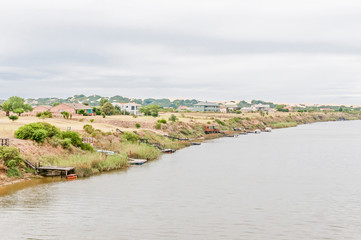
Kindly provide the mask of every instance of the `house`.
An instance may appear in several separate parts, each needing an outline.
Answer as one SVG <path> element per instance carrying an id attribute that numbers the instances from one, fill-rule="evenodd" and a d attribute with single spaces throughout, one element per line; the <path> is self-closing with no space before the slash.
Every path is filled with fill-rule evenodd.
<path id="1" fill-rule="evenodd" d="M 240 110 L 244 113 L 249 112 L 255 112 L 262 111 L 267 112 L 271 110 L 270 106 L 268 105 L 260 104 L 256 104 L 249 107 L 244 107 Z"/>
<path id="2" fill-rule="evenodd" d="M 94 115 L 93 110 L 92 112 L 92 107 L 79 103 L 64 103 L 60 104 L 51 108 L 50 111 L 53 115 L 61 115 L 62 112 L 69 112 L 67 113 L 74 115 L 72 116 L 79 114 L 80 109 L 81 110 L 84 110 L 87 116 L 88 115 Z"/>
<path id="3" fill-rule="evenodd" d="M 219 112 L 220 110 L 219 105 L 218 103 L 208 102 L 200 102 L 196 104 L 195 104 L 193 108 L 193 111 L 200 112 Z"/>
<path id="4" fill-rule="evenodd" d="M 118 106 L 119 107 L 121 111 L 125 111 L 131 114 L 136 115 L 140 115 L 140 113 L 139 108 L 140 110 L 141 105 L 136 103 L 113 103 L 114 106 Z"/>
<path id="5" fill-rule="evenodd" d="M 224 104 L 220 106 L 220 111 L 223 113 L 233 112 L 239 110 L 240 110 L 240 109 L 235 101 L 232 101 L 228 102 L 222 103 Z"/>
<path id="6" fill-rule="evenodd" d="M 48 105 L 39 105 L 41 106 L 37 106 L 33 107 L 33 109 L 31 113 L 31 115 L 35 115 L 34 116 L 39 113 L 47 111 L 51 111 L 50 110 L 52 107 Z"/>
<path id="7" fill-rule="evenodd" d="M 188 111 L 190 108 L 186 106 L 180 106 L 176 109 L 179 111 Z"/>
<path id="8" fill-rule="evenodd" d="M 328 108 L 320 108 L 320 111 L 336 111 L 334 109 Z"/>

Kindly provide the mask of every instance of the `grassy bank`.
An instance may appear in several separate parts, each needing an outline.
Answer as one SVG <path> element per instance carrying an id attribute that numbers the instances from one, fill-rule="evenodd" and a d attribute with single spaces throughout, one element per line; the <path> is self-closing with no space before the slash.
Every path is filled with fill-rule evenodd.
<path id="1" fill-rule="evenodd" d="M 39 160 L 43 165 L 47 165 L 69 167 L 75 167 L 76 174 L 80 177 L 85 177 L 93 175 L 101 172 L 114 170 L 119 169 L 127 168 L 129 166 L 127 156 L 124 154 L 119 154 L 107 156 L 105 154 L 95 153 L 86 153 L 84 154 L 75 154 L 62 156 L 56 155 L 42 156 Z"/>
<path id="2" fill-rule="evenodd" d="M 136 121 L 142 123 L 139 129 L 121 128 L 126 121 L 122 116 L 119 121 L 114 117 L 107 119 L 96 119 L 96 124 L 82 120 L 82 126 L 89 125 L 79 130 L 79 122 L 76 122 L 77 132 L 81 138 L 92 138 L 95 149 L 109 150 L 117 153 L 116 155 L 107 157 L 92 151 L 85 151 L 75 145 L 64 148 L 65 144 L 55 144 L 54 138 L 49 138 L 40 143 L 29 140 L 22 140 L 11 138 L 11 145 L 21 150 L 21 156 L 25 159 L 34 163 L 42 163 L 40 165 L 74 166 L 79 177 L 83 177 L 107 171 L 129 167 L 127 157 L 151 160 L 157 159 L 162 153 L 158 148 L 144 142 L 144 140 L 165 148 L 180 149 L 189 146 L 191 141 L 202 141 L 202 139 L 209 139 L 223 136 L 219 134 L 205 135 L 203 125 L 213 125 L 225 132 L 232 132 L 235 128 L 244 130 L 264 129 L 269 126 L 275 129 L 291 127 L 303 124 L 326 121 L 349 120 L 361 119 L 361 115 L 357 113 L 334 112 L 330 113 L 321 112 L 303 113 L 277 113 L 263 114 L 258 113 L 242 114 L 202 113 L 176 113 L 178 120 L 166 122 L 156 126 L 160 118 L 146 117 L 130 118 L 131 126 Z M 60 122 L 60 129 L 66 125 L 73 127 L 73 121 L 62 119 L 52 119 L 51 123 Z M 18 165 L 23 177 L 28 170 L 22 165 Z M 175 140 L 164 135 L 186 139 L 190 139 L 190 141 L 183 141 Z M 0 180 L 0 186 L 3 180 L 7 176 L 1 175 Z M 114 129 L 108 132 L 101 129 Z M 10 175 L 15 168 L 11 166 Z M 122 132 L 114 130 L 120 127 Z M 0 165 L 5 163 L 0 160 Z"/>

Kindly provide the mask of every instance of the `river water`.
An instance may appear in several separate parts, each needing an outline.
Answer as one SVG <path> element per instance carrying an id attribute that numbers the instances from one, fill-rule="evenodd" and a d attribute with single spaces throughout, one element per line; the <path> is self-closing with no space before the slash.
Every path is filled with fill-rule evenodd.
<path id="1" fill-rule="evenodd" d="M 294 128 L 275 130 L 271 133 L 218 139 L 184 149 L 170 155 L 165 155 L 158 160 L 139 166 L 132 167 L 126 171 L 119 171 L 70 182 L 58 181 L 27 187 L 0 197 L 0 239 L 122 239 L 126 240 L 141 239 L 228 239 L 338 239 L 361 239 L 361 160 L 360 155 L 361 133 L 361 121 L 348 121 L 311 124 Z"/>

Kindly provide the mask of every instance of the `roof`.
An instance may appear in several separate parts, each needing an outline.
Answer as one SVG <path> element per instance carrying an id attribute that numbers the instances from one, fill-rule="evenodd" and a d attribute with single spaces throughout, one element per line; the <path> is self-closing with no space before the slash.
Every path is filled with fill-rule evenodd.
<path id="1" fill-rule="evenodd" d="M 113 105 L 121 105 L 132 104 L 137 106 L 141 106 L 141 105 L 137 103 L 133 103 L 132 102 L 128 103 L 113 103 Z"/>
<path id="2" fill-rule="evenodd" d="M 86 109 L 92 109 L 92 107 L 84 105 L 85 104 L 77 103 L 62 103 L 77 110 Z"/>
<path id="3" fill-rule="evenodd" d="M 210 102 L 200 102 L 194 105 L 195 106 L 219 106 L 219 104 L 218 103 Z"/>

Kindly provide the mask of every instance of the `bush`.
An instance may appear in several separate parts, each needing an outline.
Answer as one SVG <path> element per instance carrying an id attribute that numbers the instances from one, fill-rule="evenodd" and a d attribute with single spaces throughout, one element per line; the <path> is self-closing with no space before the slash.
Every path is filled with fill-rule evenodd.
<path id="1" fill-rule="evenodd" d="M 94 150 L 95 149 L 91 146 L 92 145 L 88 143 L 84 143 L 81 145 L 81 149 L 85 151 L 88 151 L 93 152 Z"/>
<path id="2" fill-rule="evenodd" d="M 90 119 L 90 122 L 93 123 L 94 121 L 94 119 Z"/>
<path id="3" fill-rule="evenodd" d="M 166 124 L 168 122 L 164 119 L 161 119 L 156 122 Z"/>
<path id="4" fill-rule="evenodd" d="M 19 168 L 17 167 L 11 167 L 13 168 L 9 168 L 7 171 L 7 176 L 10 177 L 18 177 L 22 176 L 22 174 Z"/>
<path id="5" fill-rule="evenodd" d="M 138 122 L 137 124 L 136 122 L 135 127 L 139 129 L 141 126 Z"/>
<path id="6" fill-rule="evenodd" d="M 91 125 L 87 124 L 83 126 L 84 131 L 90 134 L 92 134 L 95 130 Z"/>
<path id="7" fill-rule="evenodd" d="M 33 132 L 32 140 L 33 140 L 39 143 L 43 143 L 48 136 L 48 132 L 44 129 L 38 129 Z"/>
<path id="8" fill-rule="evenodd" d="M 178 118 L 173 114 L 171 114 L 171 116 L 169 118 L 170 121 L 175 122 Z"/>
<path id="9" fill-rule="evenodd" d="M 19 139 L 28 139 L 33 140 L 37 142 L 43 142 L 46 138 L 55 136 L 60 134 L 60 131 L 54 126 L 48 123 L 43 123 L 40 122 L 36 123 L 31 123 L 23 126 L 18 129 L 15 133 L 15 137 Z M 43 130 L 44 131 L 39 131 L 39 130 Z"/>
<path id="10" fill-rule="evenodd" d="M 71 144 L 76 147 L 81 147 L 83 145 L 82 140 L 79 134 L 79 133 L 71 131 L 64 131 L 66 132 L 61 132 L 60 136 L 61 136 L 62 139 L 66 139 L 67 138 L 71 140 Z"/>
<path id="11" fill-rule="evenodd" d="M 10 168 L 19 166 L 22 162 L 23 160 L 21 156 L 20 155 L 19 151 L 16 147 L 0 146 L 0 160 L 1 158 L 4 162 L 4 165 Z"/>
<path id="12" fill-rule="evenodd" d="M 52 118 L 52 113 L 48 110 L 46 111 L 37 113 L 36 116 L 36 117 L 41 118 Z"/>
<path id="13" fill-rule="evenodd" d="M 123 135 L 123 139 L 127 140 L 126 141 L 134 143 L 138 141 L 138 137 L 137 135 L 130 132 L 125 132 Z"/>
<path id="14" fill-rule="evenodd" d="M 61 144 L 64 149 L 69 149 L 71 145 L 71 139 L 70 138 L 66 138 L 62 140 Z"/>
<path id="15" fill-rule="evenodd" d="M 159 122 L 158 121 L 155 125 L 156 130 L 157 129 L 161 129 L 161 123 Z"/>
<path id="16" fill-rule="evenodd" d="M 13 121 L 13 122 L 17 120 L 18 120 L 18 116 L 16 115 L 11 115 L 10 117 L 9 115 L 9 119 Z"/>

